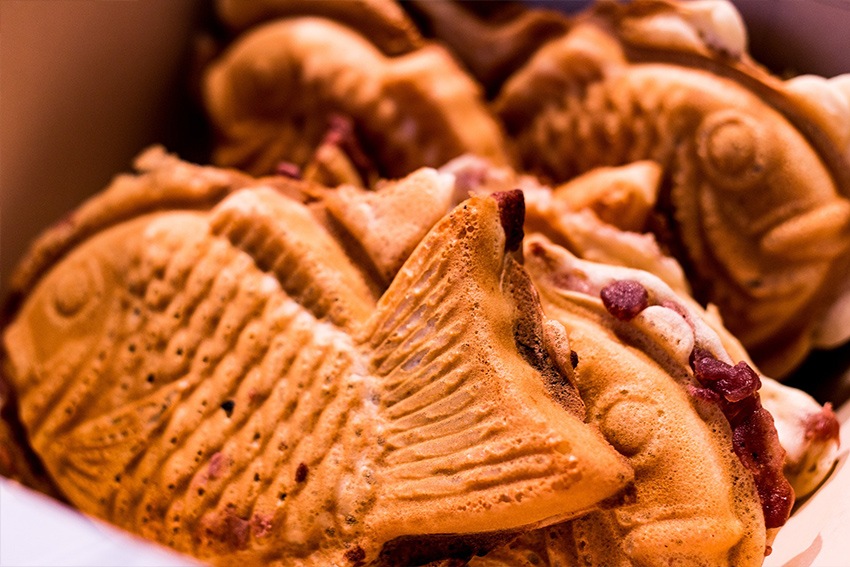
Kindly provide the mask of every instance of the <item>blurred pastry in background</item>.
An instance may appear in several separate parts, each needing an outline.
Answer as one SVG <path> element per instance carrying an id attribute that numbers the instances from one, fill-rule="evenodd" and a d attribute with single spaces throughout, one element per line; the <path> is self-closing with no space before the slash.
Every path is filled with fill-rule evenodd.
<path id="1" fill-rule="evenodd" d="M 731 3 L 723 1 L 681 3 L 649 0 L 624 4 L 602 3 L 577 17 L 568 33 L 545 44 L 509 77 L 495 98 L 494 107 L 520 151 L 523 167 L 560 183 L 596 167 L 652 160 L 660 165 L 663 173 L 654 209 L 642 230 L 652 231 L 684 267 L 697 299 L 716 304 L 729 328 L 768 373 L 782 378 L 797 366 L 812 348 L 836 346 L 848 339 L 847 274 L 850 267 L 850 169 L 846 150 L 850 135 L 850 115 L 845 76 L 828 81 L 808 76 L 782 81 L 753 62 L 746 53 L 746 29 Z"/>
<path id="2" fill-rule="evenodd" d="M 497 92 L 504 80 L 519 67 L 544 43 L 565 33 L 571 25 L 571 19 L 563 12 L 556 9 L 547 9 L 541 6 L 531 7 L 521 2 L 507 0 L 495 1 L 460 2 L 452 0 L 411 0 L 400 3 L 412 16 L 426 37 L 433 38 L 446 45 L 489 95 Z"/>
<path id="3" fill-rule="evenodd" d="M 348 147 L 358 148 L 346 154 L 361 177 L 360 183 L 366 185 L 377 177 L 401 177 L 422 166 L 438 166 L 463 153 L 473 153 L 500 163 L 510 163 L 501 128 L 485 104 L 481 88 L 463 70 L 444 47 L 430 41 L 399 53 L 386 53 L 374 41 L 374 33 L 337 20 L 307 15 L 275 19 L 242 32 L 206 70 L 202 85 L 205 106 L 216 137 L 212 161 L 220 166 L 236 167 L 255 175 L 272 174 L 280 163 L 290 163 L 303 170 L 327 136 L 335 117 L 341 117 L 352 125 Z M 369 157 L 368 161 L 357 158 L 361 154 Z"/>

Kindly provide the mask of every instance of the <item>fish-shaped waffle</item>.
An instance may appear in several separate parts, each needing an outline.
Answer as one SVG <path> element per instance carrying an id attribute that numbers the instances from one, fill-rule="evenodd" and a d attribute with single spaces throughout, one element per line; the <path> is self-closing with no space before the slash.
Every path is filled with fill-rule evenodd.
<path id="1" fill-rule="evenodd" d="M 717 304 L 728 326 L 767 373 L 781 377 L 797 366 L 813 346 L 835 346 L 850 338 L 847 279 L 850 268 L 850 102 L 847 75 L 828 80 L 804 75 L 784 82 L 757 65 L 746 55 L 746 30 L 732 4 L 722 1 L 682 3 L 650 0 L 625 3 L 604 3 L 576 18 L 570 32 L 545 44 L 506 81 L 493 103 L 509 134 L 517 143 L 524 167 L 559 183 L 598 166 L 620 165 L 650 159 L 661 165 L 664 171 L 658 203 L 645 229 L 654 231 L 685 267 L 699 300 Z"/>
<path id="2" fill-rule="evenodd" d="M 530 236 L 525 247 L 526 265 L 537 287 L 546 315 L 564 324 L 577 357 L 576 383 L 587 406 L 588 416 L 636 469 L 632 497 L 613 509 L 594 511 L 563 526 L 541 529 L 496 552 L 481 565 L 507 565 L 524 564 L 513 560 L 533 553 L 547 559 L 539 564 L 626 565 L 761 565 L 773 535 L 790 514 L 795 495 L 782 473 L 784 457 L 771 416 L 759 403 L 759 375 L 745 363 L 730 359 L 718 336 L 664 282 L 645 272 L 583 261 L 539 236 Z M 556 558 L 573 558 L 561 564 Z"/>
<path id="3" fill-rule="evenodd" d="M 333 117 L 340 116 L 351 122 L 357 149 L 346 152 L 356 169 L 367 170 L 361 183 L 368 184 L 370 172 L 383 177 L 400 177 L 422 166 L 438 166 L 463 153 L 479 154 L 502 164 L 510 161 L 501 127 L 484 102 L 481 89 L 443 47 L 432 42 L 402 53 L 384 53 L 373 41 L 374 34 L 319 15 L 324 12 L 317 7 L 317 15 L 286 16 L 243 31 L 205 71 L 202 87 L 205 107 L 217 139 L 212 158 L 217 165 L 236 167 L 257 175 L 274 173 L 281 163 L 304 170 L 328 135 Z M 367 163 L 357 157 L 360 153 L 369 158 Z"/>
<path id="4" fill-rule="evenodd" d="M 571 382 L 570 349 L 561 326 L 544 320 L 529 278 L 514 258 L 522 233 L 522 194 L 517 192 L 468 199 L 429 230 L 379 298 L 335 238 L 301 201 L 262 181 L 227 187 L 207 206 L 181 207 L 166 198 L 171 192 L 208 195 L 206 179 L 217 170 L 197 167 L 201 179 L 183 175 L 184 189 L 166 191 L 159 208 L 146 206 L 86 226 L 85 236 L 63 237 L 66 244 L 31 283 L 4 335 L 5 376 L 16 395 L 20 419 L 31 445 L 62 494 L 81 510 L 213 564 L 320 565 L 408 564 L 481 553 L 518 532 L 579 515 L 616 496 L 632 479 L 631 467 L 584 418 L 584 407 Z M 160 174 L 178 185 L 178 179 L 154 168 L 132 182 L 126 178 L 82 207 L 90 213 L 103 204 L 129 203 Z"/>
<path id="5" fill-rule="evenodd" d="M 595 400 L 605 384 L 607 398 L 598 423 L 622 452 L 636 461 L 636 492 L 627 496 L 619 508 L 595 512 L 566 524 L 539 529 L 472 561 L 473 565 L 568 565 L 590 560 L 605 565 L 618 556 L 624 564 L 664 563 L 669 559 L 706 564 L 761 564 L 767 546 L 797 497 L 804 497 L 825 478 L 834 463 L 838 445 L 836 421 L 829 407 L 823 408 L 801 391 L 783 386 L 759 374 L 764 409 L 755 409 L 755 396 L 742 405 L 753 404 L 752 419 L 765 427 L 752 437 L 769 448 L 764 463 L 750 468 L 769 470 L 753 474 L 741 460 L 731 439 L 743 437 L 740 421 L 732 433 L 727 418 L 715 411 L 695 410 L 688 382 L 689 356 L 681 351 L 675 361 L 670 352 L 688 348 L 675 331 L 686 330 L 693 338 L 732 367 L 731 361 L 744 361 L 756 376 L 747 354 L 715 316 L 704 311 L 680 288 L 674 290 L 647 272 L 588 263 L 533 235 L 530 240 L 562 253 L 588 270 L 619 279 L 638 277 L 664 307 L 653 306 L 644 316 L 653 324 L 634 323 L 645 336 L 643 344 L 606 327 L 613 318 L 590 289 L 591 299 L 571 298 L 598 304 L 595 316 L 578 310 L 574 318 L 589 317 L 584 326 L 601 328 L 571 343 L 577 358 L 581 394 Z M 388 240 L 403 250 L 402 240 L 415 237 L 415 229 L 400 231 L 405 213 L 391 206 L 405 201 L 405 191 L 415 191 L 417 210 L 434 211 L 464 191 L 499 191 L 521 179 L 500 168 L 488 169 L 479 160 L 465 159 L 441 169 L 441 176 L 426 170 L 413 174 L 426 185 L 394 185 L 371 191 L 349 188 L 335 195 L 335 213 L 368 252 L 374 245 L 376 257 Z M 609 224 L 600 239 L 606 241 L 616 233 L 619 245 L 646 259 L 630 259 L 635 264 L 659 265 L 642 244 L 648 236 L 619 231 Z M 615 194 L 629 178 L 629 169 L 614 168 L 600 171 L 569 188 L 584 196 L 601 187 L 603 178 L 610 176 Z M 521 182 L 540 223 L 545 222 L 554 191 L 536 187 L 527 179 Z M 758 475 L 761 487 L 772 485 L 780 505 L 764 504 L 752 482 L 735 480 Z M 542 296 L 546 316 L 558 318 L 560 311 L 547 300 L 552 284 L 546 280 L 535 283 Z M 634 435 L 647 444 L 638 457 L 618 436 Z M 585 241 L 573 246 L 582 252 L 599 253 L 590 229 Z M 525 259 L 536 277 L 539 259 L 526 248 Z M 546 264 L 547 276 L 557 283 L 563 273 Z M 570 335 L 576 327 L 570 317 L 560 317 Z M 572 214 L 587 222 L 593 214 L 586 210 Z M 594 351 L 594 358 L 582 357 L 580 344 Z M 624 396 L 621 388 L 627 381 L 636 395 Z M 654 410 L 669 406 L 662 417 Z M 598 219 L 588 226 L 604 227 Z M 772 527 L 765 528 L 766 514 Z M 764 410 L 777 417 L 773 422 Z"/>
<path id="6" fill-rule="evenodd" d="M 438 170 L 423 168 L 402 180 L 385 182 L 373 191 L 355 187 L 341 187 L 322 191 L 314 197 L 325 204 L 329 215 L 353 237 L 373 265 L 391 280 L 419 241 L 457 201 L 471 194 L 485 195 L 520 187 L 524 193 L 526 205 L 525 231 L 544 234 L 584 260 L 639 270 L 659 278 L 677 297 L 677 304 L 686 305 L 692 318 L 699 320 L 716 334 L 730 359 L 746 362 L 754 371 L 759 371 L 741 344 L 724 326 L 714 306 L 704 309 L 690 297 L 688 285 L 677 262 L 661 252 L 652 235 L 626 231 L 600 220 L 594 212 L 598 211 L 614 222 L 623 222 L 647 212 L 644 203 L 657 189 L 658 175 L 657 165 L 644 162 L 619 167 L 599 168 L 551 190 L 529 176 L 519 175 L 507 168 L 497 168 L 478 158 L 466 156 L 455 160 Z M 780 445 L 786 450 L 784 473 L 798 499 L 804 498 L 824 481 L 836 461 L 838 446 L 838 423 L 829 404 L 822 406 L 801 390 L 783 385 L 760 373 L 762 403 L 774 418 Z"/>

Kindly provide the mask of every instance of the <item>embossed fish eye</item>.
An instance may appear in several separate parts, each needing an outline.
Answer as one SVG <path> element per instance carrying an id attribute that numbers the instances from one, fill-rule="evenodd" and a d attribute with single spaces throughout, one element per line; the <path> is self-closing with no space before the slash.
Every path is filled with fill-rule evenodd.
<path id="1" fill-rule="evenodd" d="M 662 413 L 654 400 L 643 397 L 630 397 L 616 401 L 603 412 L 603 416 L 600 422 L 600 426 L 607 440 L 622 454 L 628 457 L 634 456 L 642 450 L 654 437 L 658 428 L 658 421 Z"/>
<path id="2" fill-rule="evenodd" d="M 92 298 L 98 295 L 101 288 L 100 272 L 92 262 L 81 262 L 72 269 L 62 270 L 53 286 L 52 295 L 52 306 L 60 319 L 70 320 L 75 318 L 84 312 L 87 305 L 91 303 Z"/>
<path id="3" fill-rule="evenodd" d="M 723 190 L 736 191 L 746 190 L 757 184 L 764 176 L 769 167 L 771 148 L 770 138 L 765 131 L 765 127 L 750 117 L 736 110 L 726 109 L 709 115 L 703 120 L 696 133 L 697 153 L 704 172 L 714 185 Z"/>

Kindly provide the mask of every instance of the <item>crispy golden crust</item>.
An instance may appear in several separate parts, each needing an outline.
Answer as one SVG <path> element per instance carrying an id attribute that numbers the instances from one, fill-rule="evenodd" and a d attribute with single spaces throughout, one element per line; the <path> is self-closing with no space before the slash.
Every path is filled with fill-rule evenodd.
<path id="1" fill-rule="evenodd" d="M 16 406 L 13 400 L 8 399 L 7 388 L 0 375 L 0 476 L 14 480 L 28 487 L 60 500 L 64 498 L 47 475 L 41 462 L 31 449 L 17 415 Z"/>
<path id="2" fill-rule="evenodd" d="M 635 490 L 628 501 L 609 510 L 596 511 L 574 521 L 554 538 L 545 530 L 537 536 L 544 549 L 551 548 L 553 556 L 573 556 L 590 565 L 623 564 L 666 564 L 667 560 L 709 565 L 760 565 L 766 544 L 761 504 L 753 478 L 733 451 L 732 432 L 720 411 L 696 401 L 690 394 L 686 351 L 703 331 L 689 327 L 684 317 L 668 308 L 647 307 L 635 319 L 635 327 L 652 331 L 643 339 L 614 318 L 594 291 L 607 276 L 592 273 L 593 263 L 566 260 L 570 254 L 535 237 L 526 246 L 526 261 L 541 295 L 546 314 L 564 324 L 570 338 L 571 347 L 577 354 L 576 383 L 587 406 L 589 419 L 598 424 L 611 443 L 629 459 L 636 472 Z M 672 317 L 661 316 L 669 310 Z"/>

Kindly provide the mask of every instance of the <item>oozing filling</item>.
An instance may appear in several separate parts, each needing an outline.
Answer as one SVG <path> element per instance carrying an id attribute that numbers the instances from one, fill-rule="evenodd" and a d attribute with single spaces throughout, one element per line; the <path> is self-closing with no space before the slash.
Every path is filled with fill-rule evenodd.
<path id="1" fill-rule="evenodd" d="M 500 217 L 500 221 L 504 230 L 506 239 L 505 246 L 505 251 L 514 251 L 518 250 L 524 237 L 523 225 L 525 216 L 525 205 L 523 192 L 519 189 L 495 193 L 491 196 L 498 202 Z"/>
<path id="2" fill-rule="evenodd" d="M 733 366 L 717 359 L 710 353 L 698 347 L 692 353 L 694 376 L 702 387 L 691 387 L 691 393 L 697 397 L 716 403 L 729 421 L 733 434 L 733 449 L 746 468 L 753 474 L 762 504 L 766 528 L 780 528 L 788 520 L 794 501 L 793 490 L 782 473 L 786 451 L 780 446 L 772 415 L 762 407 L 758 390 L 761 384 L 758 375 L 743 361 Z"/>
<path id="3" fill-rule="evenodd" d="M 772 415 L 762 407 L 758 392 L 761 382 L 758 375 L 746 362 L 742 361 L 733 366 L 718 359 L 707 350 L 696 346 L 690 356 L 691 367 L 699 386 L 689 386 L 688 391 L 692 396 L 717 404 L 727 419 L 732 430 L 734 451 L 743 464 L 753 475 L 760 498 L 767 528 L 781 527 L 787 520 L 794 502 L 794 491 L 782 473 L 786 452 L 780 445 Z M 642 284 L 633 280 L 617 280 L 602 288 L 600 294 L 603 304 L 610 314 L 621 321 L 629 321 L 650 305 L 649 294 Z"/>
<path id="4" fill-rule="evenodd" d="M 605 307 L 615 318 L 624 321 L 628 321 L 632 319 L 649 306 L 649 296 L 647 291 L 639 282 L 632 280 L 618 280 L 604 287 L 599 294 Z"/>

